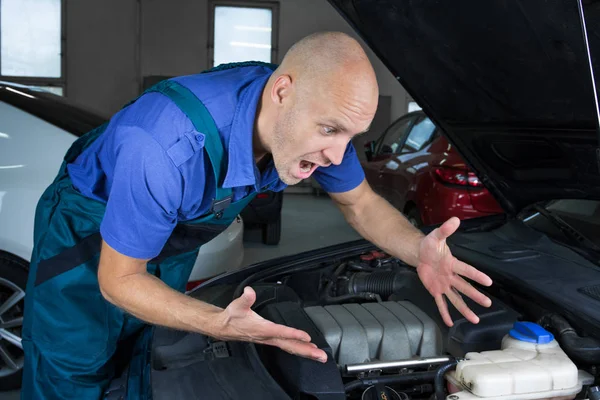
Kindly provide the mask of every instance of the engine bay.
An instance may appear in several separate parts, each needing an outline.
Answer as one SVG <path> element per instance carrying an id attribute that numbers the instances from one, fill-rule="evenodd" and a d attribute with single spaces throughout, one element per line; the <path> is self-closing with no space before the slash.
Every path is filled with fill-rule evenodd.
<path id="1" fill-rule="evenodd" d="M 457 400 L 474 398 L 468 390 L 473 381 L 465 382 L 466 371 L 460 376 L 461 362 L 490 353 L 483 363 L 504 362 L 513 356 L 516 369 L 524 359 L 519 352 L 499 353 L 506 345 L 506 338 L 518 321 L 533 321 L 555 332 L 556 339 L 569 355 L 574 354 L 576 344 L 563 342 L 565 331 L 577 334 L 561 316 L 552 315 L 501 287 L 481 288 L 492 300 L 492 306 L 485 308 L 465 298 L 465 302 L 481 318 L 478 324 L 471 324 L 449 304 L 449 310 L 454 323 L 452 327 L 444 325 L 434 300 L 421 283 L 415 269 L 384 253 L 372 250 L 308 262 L 283 264 L 248 275 L 241 283 L 213 286 L 191 294 L 197 298 L 222 307 L 238 297 L 245 286 L 252 286 L 257 296 L 253 310 L 268 320 L 306 331 L 316 345 L 329 355 L 325 364 L 289 354 L 275 347 L 232 342 L 217 342 L 202 335 L 160 329 L 155 332 L 152 345 L 152 375 L 154 398 L 161 399 L 161 393 L 170 393 L 163 398 L 190 398 L 191 393 L 203 393 L 207 398 L 290 399 L 342 400 L 347 399 L 445 399 L 450 395 Z M 593 383 L 596 372 L 593 360 L 574 363 L 562 352 L 558 357 L 569 365 L 571 376 L 579 385 L 568 398 L 585 398 L 586 388 Z M 233 369 L 236 383 L 230 379 L 214 378 L 229 375 Z M 457 378 L 450 380 L 448 372 L 455 369 Z M 547 374 L 548 369 L 542 365 L 538 374 Z M 578 338 L 590 341 L 589 346 L 597 344 L 592 338 Z M 181 383 L 173 387 L 173 378 Z"/>
<path id="2" fill-rule="evenodd" d="M 484 308 L 472 302 L 467 302 L 480 317 L 480 323 L 476 325 L 470 323 L 456 311 L 452 310 L 454 326 L 449 328 L 442 321 L 434 300 L 421 284 L 415 270 L 396 259 L 378 251 L 371 252 L 313 271 L 300 272 L 285 276 L 274 282 L 275 288 L 263 284 L 255 288 L 259 299 L 277 297 L 273 290 L 286 291 L 287 300 L 262 305 L 258 313 L 271 321 L 307 331 L 317 345 L 329 353 L 330 363 L 320 365 L 309 360 L 294 360 L 278 349 L 261 347 L 259 353 L 267 369 L 293 398 L 305 397 L 319 399 L 379 399 L 386 395 L 388 399 L 428 398 L 435 390 L 435 376 L 440 367 L 454 364 L 456 360 L 471 352 L 499 349 L 503 338 L 522 315 L 495 297 L 491 308 Z M 341 379 L 330 380 L 337 373 Z"/>

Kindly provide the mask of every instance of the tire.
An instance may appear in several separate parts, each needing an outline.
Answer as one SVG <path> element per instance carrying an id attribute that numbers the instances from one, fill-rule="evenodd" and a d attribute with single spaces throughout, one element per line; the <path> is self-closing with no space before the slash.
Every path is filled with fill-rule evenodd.
<path id="1" fill-rule="evenodd" d="M 415 207 L 411 207 L 406 214 L 407 219 L 412 223 L 415 227 L 420 228 L 424 225 L 423 224 L 420 214 L 419 210 Z"/>
<path id="2" fill-rule="evenodd" d="M 277 221 L 267 224 L 263 226 L 263 243 L 267 245 L 275 245 L 279 244 L 280 240 L 281 232 L 281 218 L 278 218 Z"/>
<path id="3" fill-rule="evenodd" d="M 25 261 L 8 253 L 0 252 L 0 309 L 11 298 L 15 299 L 19 298 L 17 302 L 11 306 L 0 315 L 4 323 L 12 321 L 16 321 L 15 325 L 4 328 L 0 327 L 0 331 L 7 332 L 13 337 L 22 338 L 22 320 L 24 308 L 24 301 L 25 291 L 28 274 L 29 264 Z M 0 391 L 4 391 L 17 389 L 21 387 L 21 382 L 24 359 L 24 354 L 22 348 L 0 336 L 0 350 L 7 353 L 12 365 L 7 362 L 5 357 L 0 357 Z"/>

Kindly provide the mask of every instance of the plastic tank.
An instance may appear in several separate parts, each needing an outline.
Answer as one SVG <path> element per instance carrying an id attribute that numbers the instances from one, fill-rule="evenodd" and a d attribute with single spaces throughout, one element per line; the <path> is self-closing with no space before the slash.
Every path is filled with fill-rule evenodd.
<path id="1" fill-rule="evenodd" d="M 583 383 L 588 380 L 586 374 L 577 370 L 576 366 L 563 351 L 552 335 L 540 326 L 529 322 L 516 322 L 509 334 L 503 338 L 500 350 L 466 354 L 466 359 L 458 363 L 456 370 L 447 377 L 449 381 L 463 391 L 451 395 L 447 399 L 456 400 L 466 400 L 482 398 L 491 399 L 545 399 L 566 396 L 574 396 L 581 391 Z"/>

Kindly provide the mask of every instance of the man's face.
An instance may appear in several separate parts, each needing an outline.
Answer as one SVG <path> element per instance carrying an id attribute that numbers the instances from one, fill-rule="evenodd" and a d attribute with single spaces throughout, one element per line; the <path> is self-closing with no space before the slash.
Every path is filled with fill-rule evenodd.
<path id="1" fill-rule="evenodd" d="M 377 106 L 377 94 L 372 88 L 362 88 L 357 84 L 342 83 L 328 87 L 316 87 L 304 93 L 296 90 L 282 109 L 274 124 L 273 141 L 271 145 L 271 151 L 276 168 L 282 181 L 290 186 L 310 177 L 317 168 L 341 163 L 348 144 L 354 136 L 368 130 Z"/>

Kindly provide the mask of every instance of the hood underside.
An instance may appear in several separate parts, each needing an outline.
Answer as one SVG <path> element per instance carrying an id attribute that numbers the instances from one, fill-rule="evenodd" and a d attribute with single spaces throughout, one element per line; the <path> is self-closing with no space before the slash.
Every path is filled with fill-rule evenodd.
<path id="1" fill-rule="evenodd" d="M 592 83 L 579 14 L 577 0 L 464 0 L 459 2 L 396 0 L 330 0 L 430 117 L 444 132 L 507 211 L 513 213 L 537 201 L 564 198 L 587 198 L 600 199 L 600 177 L 595 151 L 598 146 L 597 121 Z M 600 73 L 600 1 L 583 1 L 591 53 L 597 81 Z"/>

